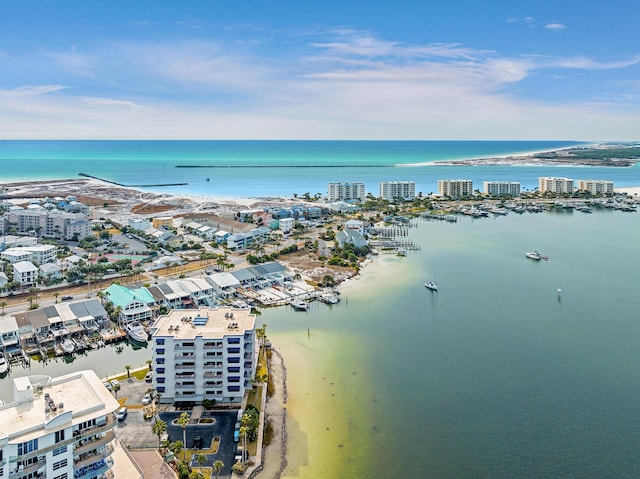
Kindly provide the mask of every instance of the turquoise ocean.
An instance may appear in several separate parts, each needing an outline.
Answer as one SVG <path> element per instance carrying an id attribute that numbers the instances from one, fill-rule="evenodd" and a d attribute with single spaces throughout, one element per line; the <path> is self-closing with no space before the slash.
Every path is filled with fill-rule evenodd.
<path id="1" fill-rule="evenodd" d="M 326 194 L 328 182 L 364 182 L 367 190 L 377 196 L 380 181 L 415 181 L 417 193 L 437 192 L 437 179 L 470 178 L 480 190 L 484 181 L 520 181 L 524 189 L 536 188 L 538 176 L 548 175 L 580 178 L 588 173 L 591 179 L 612 179 L 618 187 L 630 185 L 640 176 L 640 168 L 621 169 L 566 167 L 458 167 L 432 165 L 436 161 L 509 155 L 579 145 L 575 142 L 545 141 L 0 141 L 1 181 L 75 178 L 80 172 L 127 185 L 144 185 L 174 183 L 187 183 L 181 186 L 140 188 L 144 190 L 168 193 L 242 197 L 291 196 L 295 193 Z M 183 168 L 196 165 L 200 168 Z"/>
<path id="2" fill-rule="evenodd" d="M 640 296 L 637 292 L 640 269 L 640 214 L 594 209 L 592 214 L 564 211 L 475 219 L 464 217 L 455 224 L 417 220 L 409 235 L 421 248 L 404 258 L 383 254 L 365 267 L 358 279 L 340 285 L 342 301 L 333 307 L 315 302 L 307 314 L 280 308 L 262 310 L 257 322 L 267 324 L 267 334 L 286 359 L 288 383 L 288 465 L 283 478 L 464 478 L 640 478 Z M 2 182 L 73 177 L 82 172 L 127 184 L 187 182 L 186 186 L 148 190 L 215 196 L 272 196 L 324 192 L 329 181 L 363 181 L 374 195 L 380 180 L 415 180 L 418 191 L 434 192 L 438 178 L 469 178 L 481 185 L 482 180 L 518 180 L 527 188 L 535 188 L 538 176 L 611 179 L 617 187 L 640 186 L 640 168 L 409 166 L 438 160 L 503 155 L 571 146 L 572 142 L 0 142 Z M 68 365 L 56 364 L 56 375 L 67 369 L 93 368 L 105 376 L 129 364 L 144 364 L 146 349 L 106 359 L 90 353 Z M 535 248 L 550 259 L 538 262 L 527 259 L 524 253 Z M 423 287 L 436 271 L 440 289 L 436 294 Z M 217 166 L 205 169 L 175 168 L 177 164 Z M 5 377 L 0 388 L 8 391 Z"/>

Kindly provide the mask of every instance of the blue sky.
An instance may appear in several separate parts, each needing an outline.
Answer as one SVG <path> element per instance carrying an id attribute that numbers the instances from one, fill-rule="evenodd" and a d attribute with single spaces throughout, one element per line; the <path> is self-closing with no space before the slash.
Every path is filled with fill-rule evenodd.
<path id="1" fill-rule="evenodd" d="M 352 1 L 99 1 L 1 1 L 0 5 L 0 139 L 505 139 L 640 140 L 640 38 L 637 25 L 640 7 L 637 2 L 578 0 L 534 1 Z"/>

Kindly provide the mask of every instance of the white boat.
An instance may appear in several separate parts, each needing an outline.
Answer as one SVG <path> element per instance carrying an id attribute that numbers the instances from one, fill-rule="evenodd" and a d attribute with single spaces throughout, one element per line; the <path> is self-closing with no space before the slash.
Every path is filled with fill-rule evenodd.
<path id="1" fill-rule="evenodd" d="M 291 305 L 293 309 L 300 311 L 306 311 L 309 309 L 309 305 L 307 302 L 300 300 L 294 300 L 289 304 Z"/>
<path id="2" fill-rule="evenodd" d="M 426 282 L 424 284 L 427 289 L 434 291 L 438 291 L 438 287 L 437 278 L 435 272 L 435 267 L 434 270 L 434 279 Z"/>
<path id="3" fill-rule="evenodd" d="M 74 342 L 71 338 L 67 338 L 62 342 L 61 347 L 64 353 L 69 354 L 73 353 L 75 350 L 76 346 Z"/>
<path id="4" fill-rule="evenodd" d="M 125 326 L 125 330 L 130 339 L 139 343 L 147 344 L 148 339 L 148 335 L 141 324 L 135 320 L 134 322 L 130 323 Z"/>
<path id="5" fill-rule="evenodd" d="M 332 293 L 325 293 L 318 299 L 323 302 L 327 304 L 336 304 L 339 302 L 339 298 L 335 295 Z"/>
<path id="6" fill-rule="evenodd" d="M 542 259 L 542 255 L 538 252 L 536 251 L 533 251 L 525 253 L 526 257 L 534 260 L 538 261 Z"/>
<path id="7" fill-rule="evenodd" d="M 5 354 L 0 354 L 0 374 L 5 374 L 8 370 L 8 364 L 4 355 Z"/>

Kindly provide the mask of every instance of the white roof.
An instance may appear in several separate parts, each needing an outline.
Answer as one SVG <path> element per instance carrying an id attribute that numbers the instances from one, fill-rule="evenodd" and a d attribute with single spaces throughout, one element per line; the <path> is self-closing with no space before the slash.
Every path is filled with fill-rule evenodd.
<path id="1" fill-rule="evenodd" d="M 229 273 L 225 272 L 214 274 L 209 276 L 210 281 L 212 281 L 220 287 L 239 286 L 240 284 L 236 277 Z"/>
<path id="2" fill-rule="evenodd" d="M 0 321 L 0 334 L 8 333 L 11 332 L 18 331 L 18 325 L 15 316 L 4 316 Z"/>
<path id="3" fill-rule="evenodd" d="M 14 271 L 21 273 L 33 272 L 37 272 L 38 268 L 30 262 L 28 261 L 22 261 L 15 263 L 13 266 Z"/>

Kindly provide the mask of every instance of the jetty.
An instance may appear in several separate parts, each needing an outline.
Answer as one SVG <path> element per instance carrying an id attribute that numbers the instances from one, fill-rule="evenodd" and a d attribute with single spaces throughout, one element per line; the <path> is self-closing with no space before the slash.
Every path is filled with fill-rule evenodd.
<path id="1" fill-rule="evenodd" d="M 80 172 L 78 175 L 87 178 L 94 179 L 117 186 L 122 187 L 131 188 L 154 187 L 182 186 L 188 185 L 190 183 L 168 183 L 146 184 L 124 184 L 116 182 L 85 173 Z"/>

